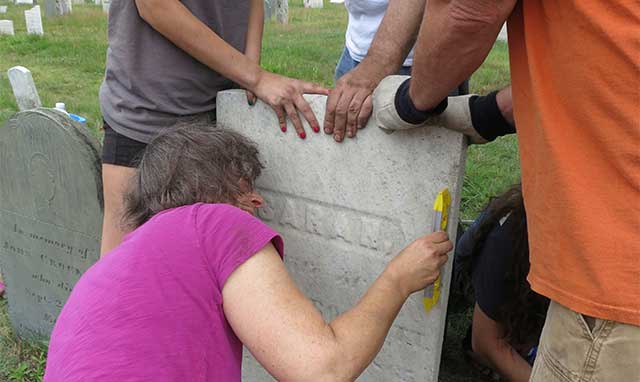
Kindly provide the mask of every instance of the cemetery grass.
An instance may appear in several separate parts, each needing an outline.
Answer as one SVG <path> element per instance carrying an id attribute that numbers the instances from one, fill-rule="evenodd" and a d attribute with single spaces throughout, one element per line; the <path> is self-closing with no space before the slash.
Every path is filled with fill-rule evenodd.
<path id="1" fill-rule="evenodd" d="M 31 70 L 43 104 L 50 107 L 56 102 L 65 102 L 69 111 L 87 117 L 89 131 L 101 140 L 101 119 L 97 96 L 103 75 L 107 40 L 106 18 L 99 6 L 73 4 L 73 15 L 48 19 L 43 17 L 44 37 L 27 36 L 23 12 L 30 6 L 17 6 L 5 0 L 0 0 L 0 5 L 9 5 L 8 14 L 0 14 L 0 18 L 13 20 L 16 36 L 0 36 L 0 126 L 17 110 L 6 73 L 7 69 L 16 65 L 25 66 Z M 325 2 L 325 8 L 309 10 L 302 8 L 302 0 L 290 1 L 289 25 L 279 25 L 272 22 L 266 23 L 263 49 L 262 66 L 271 71 L 332 86 L 334 69 L 343 48 L 347 16 L 343 6 Z M 513 136 L 499 139 L 491 144 L 469 148 L 461 204 L 461 218 L 473 219 L 489 199 L 520 179 L 517 139 Z M 40 381 L 42 375 L 47 345 L 17 340 L 8 323 L 6 300 L 0 300 L 0 381 Z M 449 382 L 476 381 L 482 377 L 462 358 L 460 344 L 470 318 L 468 309 L 452 308 L 448 322 L 439 381 Z M 498 42 L 485 62 L 473 76 L 471 82 L 471 92 L 484 94 L 509 84 L 508 54 L 506 44 Z"/>

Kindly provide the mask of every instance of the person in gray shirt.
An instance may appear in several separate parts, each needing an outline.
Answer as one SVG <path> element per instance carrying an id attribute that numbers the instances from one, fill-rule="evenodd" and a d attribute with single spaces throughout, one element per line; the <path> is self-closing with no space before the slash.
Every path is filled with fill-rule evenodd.
<path id="1" fill-rule="evenodd" d="M 310 107 L 303 97 L 303 93 L 328 94 L 328 90 L 318 85 L 277 75 L 261 69 L 259 64 L 263 29 L 263 0 L 113 0 L 110 9 L 108 31 L 109 43 L 104 80 L 100 89 L 100 101 L 105 133 L 102 170 L 105 207 L 101 249 L 101 256 L 119 244 L 125 232 L 120 226 L 123 193 L 134 172 L 133 168 L 148 142 L 163 129 L 179 122 L 215 119 L 215 99 L 218 91 L 237 86 L 247 89 L 248 102 L 252 104 L 257 97 L 272 107 L 277 115 L 281 130 L 286 131 L 286 118 L 290 118 L 300 139 L 306 137 L 298 111 L 302 114 L 314 131 L 319 133 L 320 127 Z"/>

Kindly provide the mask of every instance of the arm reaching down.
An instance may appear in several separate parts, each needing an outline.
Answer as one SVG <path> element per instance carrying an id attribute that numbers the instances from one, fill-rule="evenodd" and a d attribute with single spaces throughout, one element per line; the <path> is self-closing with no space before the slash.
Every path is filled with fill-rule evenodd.
<path id="1" fill-rule="evenodd" d="M 288 274 L 274 247 L 270 244 L 254 255 L 232 273 L 223 288 L 224 312 L 234 331 L 261 364 L 279 381 L 353 381 L 358 377 L 379 351 L 391 325 L 408 296 L 435 281 L 441 268 L 447 261 L 446 253 L 453 248 L 446 233 L 438 232 L 418 239 L 391 261 L 355 307 L 339 316 L 330 323 L 326 323 L 311 301 L 302 294 Z"/>
<path id="2" fill-rule="evenodd" d="M 504 334 L 499 324 L 484 313 L 476 302 L 473 313 L 472 330 L 472 347 L 474 352 L 479 355 L 491 365 L 498 373 L 509 381 L 513 381 L 524 382 L 528 381 L 531 373 L 531 367 L 509 343 L 504 338 Z"/>
<path id="3" fill-rule="evenodd" d="M 514 8 L 517 0 L 428 0 L 416 46 L 413 73 L 409 94 L 415 108 L 419 110 L 432 110 L 448 95 L 450 90 L 470 76 L 483 62 L 493 45 L 502 26 Z"/>

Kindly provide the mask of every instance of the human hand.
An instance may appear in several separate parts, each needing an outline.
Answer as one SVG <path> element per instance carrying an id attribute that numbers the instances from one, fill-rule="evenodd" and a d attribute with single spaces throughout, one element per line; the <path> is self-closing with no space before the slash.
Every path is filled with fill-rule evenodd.
<path id="1" fill-rule="evenodd" d="M 311 108 L 302 95 L 306 93 L 313 94 L 322 94 L 327 95 L 329 90 L 319 85 L 274 74 L 266 71 L 262 71 L 254 89 L 250 89 L 257 97 L 272 107 L 276 114 L 282 131 L 286 133 L 286 116 L 290 118 L 300 138 L 305 139 L 306 135 L 303 125 L 298 113 L 300 111 L 315 133 L 320 131 L 319 124 Z"/>
<path id="2" fill-rule="evenodd" d="M 437 232 L 420 237 L 408 246 L 389 263 L 386 270 L 397 287 L 407 296 L 430 285 L 439 277 L 441 268 L 447 262 L 448 258 L 447 253 L 453 249 L 453 245 L 446 232 Z"/>
<path id="3" fill-rule="evenodd" d="M 330 93 L 326 105 L 326 110 L 324 124 L 324 132 L 327 134 L 333 134 L 335 141 L 340 142 L 344 139 L 345 133 L 347 137 L 355 137 L 358 129 L 364 128 L 372 112 L 372 94 L 380 79 L 364 66 L 361 64 L 343 76 L 337 81 L 336 86 Z"/>

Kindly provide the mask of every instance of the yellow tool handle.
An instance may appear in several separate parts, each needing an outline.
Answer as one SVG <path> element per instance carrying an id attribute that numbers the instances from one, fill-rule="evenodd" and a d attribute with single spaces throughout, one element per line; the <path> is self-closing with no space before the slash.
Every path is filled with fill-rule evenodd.
<path id="1" fill-rule="evenodd" d="M 433 210 L 432 227 L 431 232 L 441 231 L 446 231 L 448 222 L 448 217 L 451 200 L 450 194 L 448 188 L 445 188 L 439 192 L 434 203 Z M 427 287 L 424 291 L 423 302 L 424 309 L 427 313 L 438 303 L 440 294 L 440 278 L 439 276 L 432 286 Z"/>

